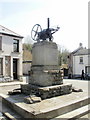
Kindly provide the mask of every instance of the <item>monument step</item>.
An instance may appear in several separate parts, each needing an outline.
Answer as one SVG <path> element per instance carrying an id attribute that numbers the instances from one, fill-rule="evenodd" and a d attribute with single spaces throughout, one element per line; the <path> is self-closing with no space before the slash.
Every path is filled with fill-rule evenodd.
<path id="1" fill-rule="evenodd" d="M 3 116 L 3 115 L 0 111 L 0 120 L 6 120 L 5 116 Z"/>
<path id="2" fill-rule="evenodd" d="M 24 103 L 23 99 L 21 102 L 20 99 L 21 99 L 20 94 L 18 97 L 16 96 L 11 97 L 7 95 L 0 95 L 2 98 L 3 104 L 4 104 L 8 107 L 9 105 L 11 109 L 15 111 L 19 114 L 24 118 L 50 118 L 50 119 L 63 115 L 67 113 L 67 114 L 71 112 L 72 111 L 73 111 L 82 107 L 84 107 L 89 104 L 90 104 L 89 101 L 90 103 L 90 98 L 87 97 L 89 96 L 83 96 L 83 94 L 82 93 L 76 94 L 72 93 L 72 94 L 56 97 L 50 99 L 42 100 L 41 102 L 33 104 L 28 104 Z"/>
<path id="3" fill-rule="evenodd" d="M 7 112 L 2 112 L 4 116 L 10 120 L 22 120 L 24 119 L 20 117 L 22 116 L 19 116 L 16 112 L 12 112 L 9 108 Z"/>
<path id="4" fill-rule="evenodd" d="M 0 114 L 1 112 L 0 116 L 1 114 L 0 118 L 1 118 L 4 120 L 4 119 L 7 120 L 7 119 L 12 120 L 23 120 L 23 118 L 21 118 L 21 117 L 17 112 L 13 110 L 8 106 L 4 104 L 3 105 L 1 100 L 0 102 Z M 2 119 L 0 119 L 0 120 L 1 120 Z"/>
<path id="5" fill-rule="evenodd" d="M 65 118 L 65 120 L 77 119 L 89 113 L 90 112 L 90 108 L 89 107 L 90 103 L 89 105 L 85 105 L 85 106 L 82 107 L 69 112 L 65 114 L 59 116 L 51 120 L 55 120 Z"/>

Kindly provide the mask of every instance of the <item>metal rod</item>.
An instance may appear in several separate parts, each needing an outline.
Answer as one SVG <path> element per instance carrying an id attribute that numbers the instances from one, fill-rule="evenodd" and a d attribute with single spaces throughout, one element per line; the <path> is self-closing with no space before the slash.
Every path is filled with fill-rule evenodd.
<path id="1" fill-rule="evenodd" d="M 50 25 L 49 17 L 47 20 L 48 30 Z"/>

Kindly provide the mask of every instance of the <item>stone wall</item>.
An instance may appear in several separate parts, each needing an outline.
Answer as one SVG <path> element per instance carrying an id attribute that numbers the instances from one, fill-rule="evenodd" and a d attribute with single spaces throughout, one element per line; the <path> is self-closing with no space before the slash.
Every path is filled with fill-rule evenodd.
<path id="1" fill-rule="evenodd" d="M 40 87 L 28 84 L 24 85 L 21 85 L 21 89 L 22 93 L 29 95 L 36 95 L 42 98 L 43 99 L 49 98 L 61 95 L 68 94 L 72 92 L 72 84 L 68 84 L 70 83 L 66 84 L 58 85 L 46 87 Z"/>
<path id="2" fill-rule="evenodd" d="M 33 70 L 30 76 L 29 84 L 32 84 L 40 86 L 45 86 L 58 85 L 63 84 L 63 71 L 61 70 L 44 70 L 36 69 L 38 70 Z"/>

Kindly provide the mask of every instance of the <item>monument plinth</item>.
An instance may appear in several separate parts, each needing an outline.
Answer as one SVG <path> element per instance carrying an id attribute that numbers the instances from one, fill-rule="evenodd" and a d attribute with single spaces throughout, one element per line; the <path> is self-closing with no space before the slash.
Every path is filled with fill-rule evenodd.
<path id="1" fill-rule="evenodd" d="M 20 119 L 44 119 L 42 118 L 49 119 L 73 119 L 77 119 L 86 114 L 89 112 L 88 107 L 88 101 L 90 101 L 88 98 L 86 90 L 82 93 L 74 93 L 70 94 L 72 91 L 73 89 L 73 92 L 82 92 L 82 90 L 80 88 L 79 90 L 74 88 L 72 88 L 72 84 L 65 82 L 67 83 L 63 83 L 63 71 L 61 70 L 60 69 L 58 65 L 58 54 L 57 45 L 56 43 L 52 41 L 52 31 L 57 31 L 57 29 L 54 30 L 54 29 L 49 28 L 49 22 L 48 25 L 48 29 L 38 31 L 40 27 L 41 28 L 39 24 L 37 24 L 33 27 L 32 32 L 34 32 L 33 39 L 37 41 L 33 46 L 32 51 L 33 58 L 32 63 L 29 82 L 28 84 L 23 84 L 22 83 L 21 88 L 15 89 L 13 91 L 9 91 L 8 94 L 10 95 L 5 95 L 1 94 L 0 97 L 2 97 L 2 101 L 4 104 L 3 108 L 6 110 L 3 110 L 2 108 L 2 113 L 8 118 L 13 119 L 11 118 Z M 37 27 L 35 31 L 34 28 L 34 27 Z M 64 95 L 67 94 L 68 94 L 70 95 Z M 80 83 L 81 85 L 81 80 Z M 62 95 L 64 96 L 59 96 Z M 5 107 L 8 106 L 7 108 Z M 81 111 L 83 112 L 78 112 Z"/>
<path id="2" fill-rule="evenodd" d="M 34 43 L 33 47 L 32 48 L 32 65 L 35 66 L 33 65 L 39 66 L 40 65 L 45 66 L 43 65 L 47 66 L 45 65 L 49 66 L 48 65 L 52 66 L 56 65 L 54 66 L 58 66 L 58 55 L 57 44 L 54 42 L 46 41 L 42 41 L 40 42 Z"/>
<path id="3" fill-rule="evenodd" d="M 58 26 L 57 29 L 49 28 L 49 18 L 48 21 L 48 28 L 43 30 L 42 30 L 40 25 L 38 24 L 34 25 L 34 27 L 32 29 L 31 36 L 34 41 L 38 41 L 33 45 L 32 50 L 32 63 L 30 75 L 29 84 L 27 85 L 22 85 L 21 88 L 23 93 L 28 94 L 33 94 L 39 96 L 43 99 L 44 99 L 57 96 L 60 95 L 67 94 L 72 92 L 72 85 L 70 84 L 63 84 L 63 72 L 64 71 L 60 70 L 58 63 L 58 51 L 57 44 L 54 42 L 52 40 L 53 36 L 51 35 L 60 29 L 59 28 Z"/>
<path id="4" fill-rule="evenodd" d="M 40 99 L 44 99 L 53 97 L 65 94 L 68 94 L 72 92 L 72 84 L 63 84 L 63 71 L 61 70 L 60 69 L 58 65 L 58 53 L 57 44 L 55 42 L 47 41 L 43 41 L 35 43 L 34 44 L 32 48 L 32 63 L 30 75 L 29 84 L 27 85 L 28 84 L 24 85 L 21 85 L 22 91 L 24 93 L 29 95 L 33 95 L 33 94 L 38 96 L 42 98 Z"/>
<path id="5" fill-rule="evenodd" d="M 30 84 L 32 84 L 40 86 L 49 86 L 59 84 L 59 85 L 63 83 L 63 74 L 61 74 L 61 71 L 58 66 L 58 52 L 56 43 L 48 41 L 41 41 L 43 42 L 38 42 L 33 45 L 32 52 L 32 65 L 31 69 L 32 73 L 30 74 L 31 78 L 29 81 Z"/>

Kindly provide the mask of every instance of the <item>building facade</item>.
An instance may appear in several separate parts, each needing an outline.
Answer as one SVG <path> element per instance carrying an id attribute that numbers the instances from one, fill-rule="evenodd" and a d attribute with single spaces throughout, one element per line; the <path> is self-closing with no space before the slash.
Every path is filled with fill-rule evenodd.
<path id="1" fill-rule="evenodd" d="M 90 50 L 90 0 L 88 3 L 88 47 Z"/>
<path id="2" fill-rule="evenodd" d="M 90 75 L 90 66 L 89 62 L 90 56 L 90 50 L 82 47 L 82 44 L 80 44 L 79 48 L 72 52 L 69 56 L 69 64 L 68 65 L 69 69 L 69 73 L 68 73 L 70 78 L 81 77 L 82 71 L 83 70 L 85 71 L 83 72 L 87 74 L 88 72 Z"/>
<path id="3" fill-rule="evenodd" d="M 17 79 L 18 80 L 22 79 L 22 39 L 23 37 L 8 29 L 0 25 L 0 79 L 1 81 L 6 80 L 13 80 Z"/>
<path id="4" fill-rule="evenodd" d="M 82 74 L 82 70 L 84 70 L 85 73 L 90 73 L 89 68 L 90 70 L 90 65 L 88 63 L 88 57 L 90 57 L 90 53 L 88 56 L 88 49 L 83 49 L 81 50 L 80 50 L 76 53 L 74 54 L 73 59 L 73 75 L 81 75 Z"/>

